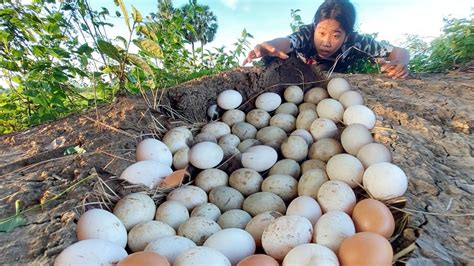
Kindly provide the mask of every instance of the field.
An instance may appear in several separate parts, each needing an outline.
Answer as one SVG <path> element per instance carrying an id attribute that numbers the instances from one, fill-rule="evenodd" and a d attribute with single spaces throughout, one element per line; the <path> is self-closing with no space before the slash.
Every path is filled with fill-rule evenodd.
<path id="1" fill-rule="evenodd" d="M 205 119 L 206 108 L 214 102 L 219 91 L 231 88 L 238 90 L 249 100 L 263 90 L 280 92 L 292 83 L 307 88 L 326 82 L 321 75 L 292 60 L 284 64 L 277 62 L 267 68 L 243 68 L 197 79 L 177 86 L 155 96 L 147 94 L 148 105 L 143 96 L 121 96 L 113 103 L 82 114 L 73 115 L 57 121 L 37 126 L 26 131 L 0 136 L 0 217 L 5 218 L 15 213 L 15 201 L 20 199 L 20 208 L 24 209 L 42 203 L 46 204 L 23 215 L 24 224 L 8 233 L 0 232 L 0 245 L 4 248 L 0 264 L 10 265 L 31 263 L 40 264 L 51 263 L 60 251 L 75 241 L 75 223 L 85 208 L 98 201 L 108 203 L 96 195 L 97 179 L 108 180 L 117 175 L 134 160 L 135 145 L 147 134 L 161 135 L 165 129 L 179 125 L 189 125 L 197 129 Z M 469 69 L 465 72 L 452 72 L 445 74 L 425 74 L 402 80 L 392 80 L 382 75 L 336 75 L 346 78 L 356 90 L 362 93 L 366 103 L 377 115 L 377 125 L 373 132 L 376 141 L 389 145 L 394 156 L 394 162 L 408 174 L 409 184 L 404 212 L 409 213 L 408 222 L 394 244 L 399 251 L 407 247 L 411 252 L 398 261 L 427 265 L 464 264 L 474 261 L 474 254 L 472 246 L 473 224 L 474 163 L 472 126 L 474 122 L 474 74 Z M 58 199 L 50 200 L 83 178 L 90 178 Z M 79 146 L 87 152 L 81 154 L 64 155 L 65 148 Z M 113 189 L 119 196 L 128 190 L 115 182 L 110 182 L 117 185 Z"/>

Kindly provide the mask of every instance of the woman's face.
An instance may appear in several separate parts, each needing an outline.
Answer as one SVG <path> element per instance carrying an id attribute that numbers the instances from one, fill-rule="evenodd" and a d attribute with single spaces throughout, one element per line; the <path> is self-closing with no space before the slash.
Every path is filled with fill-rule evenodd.
<path id="1" fill-rule="evenodd" d="M 329 58 L 341 47 L 344 42 L 346 38 L 346 33 L 341 27 L 339 22 L 333 19 L 326 19 L 318 23 L 315 29 L 314 36 L 314 42 L 318 55 L 323 58 Z"/>

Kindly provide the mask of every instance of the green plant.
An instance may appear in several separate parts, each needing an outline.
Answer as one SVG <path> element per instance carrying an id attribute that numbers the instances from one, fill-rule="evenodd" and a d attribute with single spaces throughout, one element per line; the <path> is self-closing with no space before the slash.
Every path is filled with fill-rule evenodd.
<path id="1" fill-rule="evenodd" d="M 108 9 L 92 10 L 87 0 L 65 0 L 57 3 L 50 0 L 35 0 L 30 4 L 24 5 L 15 0 L 2 0 L 0 7 L 0 134 L 16 131 L 95 106 L 99 103 L 112 101 L 117 93 L 143 93 L 148 90 L 157 91 L 203 75 L 213 74 L 239 65 L 239 59 L 249 47 L 248 38 L 253 37 L 244 30 L 230 52 L 223 48 L 204 49 L 204 45 L 212 41 L 217 29 L 217 20 L 208 7 L 199 5 L 195 1 L 191 0 L 187 8 L 175 9 L 170 0 L 158 0 L 158 11 L 144 18 L 134 7 L 130 15 L 122 0 L 114 0 L 120 11 L 115 11 L 115 16 L 122 16 L 129 34 L 126 38 L 118 36 L 112 39 L 106 34 L 106 28 L 113 25 L 107 22 L 110 15 Z M 200 57 L 189 51 L 187 45 L 190 41 L 200 43 L 200 48 L 195 50 L 200 53 Z M 136 45 L 139 49 L 137 53 L 131 53 L 131 45 Z M 196 34 L 191 40 L 185 35 L 189 33 Z"/>
<path id="2" fill-rule="evenodd" d="M 474 29 L 474 25 L 473 14 L 469 19 L 465 18 L 460 19 L 454 18 L 444 18 L 443 34 L 432 41 L 429 45 L 420 37 L 416 35 L 408 35 L 404 44 L 405 47 L 410 50 L 412 57 L 409 66 L 410 70 L 417 73 L 424 72 L 443 72 L 457 67 L 460 65 L 470 62 L 474 59 L 474 34 L 472 33 Z"/>
<path id="3" fill-rule="evenodd" d="M 302 25 L 303 27 L 304 23 L 302 21 L 300 14 L 299 16 L 300 9 L 291 9 L 291 13 L 290 13 L 292 20 L 292 21 L 290 24 L 290 25 L 292 32 L 297 32 Z"/>
<path id="4" fill-rule="evenodd" d="M 29 5 L 22 5 L 16 4 L 10 0 L 5 0 L 0 5 L 0 59 L 1 77 L 6 83 L 6 88 L 2 90 L 2 95 L 0 105 L 2 109 L 1 117 L 14 115 L 20 123 L 10 120 L 1 124 L 0 132 L 4 133 L 22 128 L 23 120 L 30 124 L 36 124 L 59 117 L 64 113 L 75 111 L 87 106 L 89 99 L 77 92 L 76 88 L 85 86 L 78 80 L 87 76 L 79 58 L 83 55 L 91 52 L 80 43 L 71 30 L 72 27 L 67 17 L 71 12 L 63 9 L 65 5 L 49 5 L 43 1 L 35 1 Z"/>
<path id="5" fill-rule="evenodd" d="M 202 56 L 203 48 L 206 43 L 212 42 L 218 29 L 217 18 L 213 13 L 207 5 L 201 5 L 197 4 L 197 0 L 189 0 L 189 3 L 180 8 L 186 21 L 187 25 L 193 25 L 190 27 L 186 27 L 184 30 L 184 36 L 187 41 L 192 44 L 192 53 L 194 57 L 195 48 L 194 46 L 195 42 L 200 42 L 201 46 L 201 58 Z"/>
<path id="6" fill-rule="evenodd" d="M 349 73 L 368 74 L 373 74 L 381 72 L 377 64 L 373 60 L 369 59 L 360 59 L 348 66 L 347 72 Z"/>

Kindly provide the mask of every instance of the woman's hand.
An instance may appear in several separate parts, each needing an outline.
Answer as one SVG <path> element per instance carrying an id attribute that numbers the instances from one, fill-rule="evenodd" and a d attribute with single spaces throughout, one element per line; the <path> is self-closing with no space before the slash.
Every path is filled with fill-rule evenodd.
<path id="1" fill-rule="evenodd" d="M 410 58 L 409 52 L 405 48 L 394 47 L 387 60 L 383 59 L 379 59 L 378 63 L 381 67 L 381 72 L 386 74 L 394 79 L 402 79 L 407 77 L 409 73 L 407 66 L 409 62 Z"/>
<path id="2" fill-rule="evenodd" d="M 256 45 L 254 49 L 250 51 L 246 59 L 244 60 L 242 66 L 250 62 L 254 59 L 259 58 L 265 56 L 270 56 L 277 57 L 283 59 L 287 59 L 288 57 L 287 52 L 289 51 L 290 43 L 287 38 L 281 38 L 266 42 Z"/>
<path id="3" fill-rule="evenodd" d="M 408 70 L 407 65 L 396 61 L 387 61 L 383 59 L 377 61 L 381 68 L 381 72 L 386 74 L 394 79 L 403 79 L 407 77 L 409 73 Z"/>

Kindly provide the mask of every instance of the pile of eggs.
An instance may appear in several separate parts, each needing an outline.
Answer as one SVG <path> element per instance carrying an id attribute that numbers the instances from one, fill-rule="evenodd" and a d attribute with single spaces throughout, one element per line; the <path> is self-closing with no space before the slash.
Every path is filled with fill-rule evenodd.
<path id="1" fill-rule="evenodd" d="M 326 88 L 315 87 L 305 91 L 297 86 L 290 86 L 284 90 L 283 97 L 273 92 L 262 93 L 255 100 L 255 108 L 246 113 L 238 109 L 244 99 L 236 90 L 225 90 L 218 95 L 217 104 L 223 112 L 220 120 L 207 123 L 195 137 L 185 126 L 170 129 L 161 140 L 147 139 L 138 144 L 136 152 L 137 161 L 124 170 L 119 178 L 155 189 L 175 170 L 184 169 L 191 165 L 198 170 L 193 185 L 181 186 L 171 191 L 164 202 L 158 205 L 145 193 L 132 193 L 122 198 L 111 212 L 100 209 L 89 210 L 80 217 L 77 226 L 77 242 L 65 249 L 55 260 L 55 265 L 82 264 L 157 265 L 302 265 L 392 265 L 393 251 L 388 240 L 394 232 L 395 224 L 393 214 L 383 202 L 401 196 L 406 192 L 408 179 L 404 172 L 392 162 L 391 152 L 383 145 L 375 142 L 370 130 L 375 126 L 376 116 L 364 103 L 363 97 L 343 78 L 332 78 Z M 361 186 L 372 197 L 358 200 L 353 190 Z M 218 108 L 209 108 L 209 112 L 212 116 Z M 233 167 L 220 169 L 231 161 Z"/>

